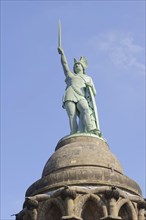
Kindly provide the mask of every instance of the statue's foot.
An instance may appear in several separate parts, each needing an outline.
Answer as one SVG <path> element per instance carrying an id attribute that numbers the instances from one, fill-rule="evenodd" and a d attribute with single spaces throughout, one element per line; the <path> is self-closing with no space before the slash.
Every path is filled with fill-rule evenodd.
<path id="1" fill-rule="evenodd" d="M 89 133 L 97 135 L 97 136 L 102 137 L 102 133 L 97 129 L 93 129 L 95 130 L 91 130 Z"/>

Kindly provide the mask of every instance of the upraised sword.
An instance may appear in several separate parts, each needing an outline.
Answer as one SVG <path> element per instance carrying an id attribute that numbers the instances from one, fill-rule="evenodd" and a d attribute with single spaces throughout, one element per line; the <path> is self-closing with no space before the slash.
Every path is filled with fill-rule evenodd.
<path id="1" fill-rule="evenodd" d="M 58 47 L 61 48 L 61 23 L 59 19 L 58 26 Z"/>

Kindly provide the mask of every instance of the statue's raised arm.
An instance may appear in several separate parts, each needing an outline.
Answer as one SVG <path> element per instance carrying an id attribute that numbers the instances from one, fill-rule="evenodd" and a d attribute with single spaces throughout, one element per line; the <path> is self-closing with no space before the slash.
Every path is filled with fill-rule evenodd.
<path id="1" fill-rule="evenodd" d="M 58 47 L 58 52 L 61 56 L 61 64 L 62 64 L 65 76 L 67 77 L 69 72 L 70 72 L 70 70 L 68 66 L 68 63 L 63 50 L 61 47 Z"/>

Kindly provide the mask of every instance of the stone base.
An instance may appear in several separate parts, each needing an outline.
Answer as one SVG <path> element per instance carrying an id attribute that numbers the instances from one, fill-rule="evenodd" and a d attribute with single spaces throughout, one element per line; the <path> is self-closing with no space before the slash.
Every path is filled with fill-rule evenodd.
<path id="1" fill-rule="evenodd" d="M 101 220 L 122 220 L 122 218 L 121 217 L 117 217 L 107 216 L 108 217 L 103 217 L 99 219 Z"/>
<path id="2" fill-rule="evenodd" d="M 45 166 L 43 171 L 42 178 L 37 181 L 31 185 L 27 191 L 25 196 L 28 197 L 33 195 L 42 194 L 48 191 L 49 192 L 55 189 L 61 188 L 66 185 L 75 185 L 84 186 L 82 185 L 105 186 L 112 186 L 119 187 L 126 191 L 130 191 L 132 194 L 141 195 L 141 191 L 137 183 L 129 178 L 123 174 L 122 168 L 119 162 L 112 152 L 109 149 L 107 143 L 100 138 L 91 136 L 84 136 L 80 134 L 80 136 L 69 137 L 60 141 L 57 146 L 55 152 L 48 160 Z M 111 178 L 112 171 L 113 169 L 114 178 Z M 111 164 L 111 167 L 108 165 Z"/>
<path id="3" fill-rule="evenodd" d="M 64 216 L 60 219 L 63 220 L 83 220 L 83 219 L 76 216 Z"/>

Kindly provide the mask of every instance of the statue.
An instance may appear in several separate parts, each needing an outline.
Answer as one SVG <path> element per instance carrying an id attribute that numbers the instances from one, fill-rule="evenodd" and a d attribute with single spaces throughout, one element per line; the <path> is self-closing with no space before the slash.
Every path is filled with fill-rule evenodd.
<path id="1" fill-rule="evenodd" d="M 65 56 L 64 52 L 61 46 L 61 27 L 59 22 L 58 46 L 58 51 L 61 56 L 61 61 L 66 79 L 65 80 L 67 86 L 66 87 L 65 93 L 63 99 L 63 108 L 65 108 L 67 112 L 69 119 L 71 134 L 80 133 L 88 133 L 95 134 L 101 137 L 101 133 L 99 127 L 98 116 L 94 97 L 96 94 L 96 92 L 93 81 L 92 81 L 91 77 L 87 76 L 85 70 L 88 66 L 87 61 L 85 57 L 81 57 L 80 60 L 78 60 L 74 59 L 74 63 L 73 70 L 75 72 L 71 72 L 68 66 L 67 60 Z M 79 122 L 77 124 L 77 118 L 79 118 Z"/>

